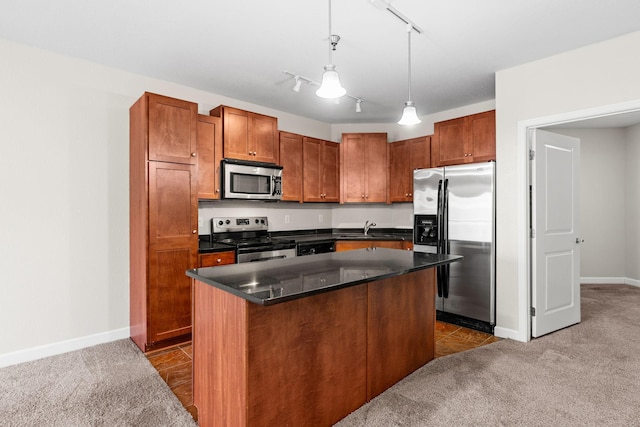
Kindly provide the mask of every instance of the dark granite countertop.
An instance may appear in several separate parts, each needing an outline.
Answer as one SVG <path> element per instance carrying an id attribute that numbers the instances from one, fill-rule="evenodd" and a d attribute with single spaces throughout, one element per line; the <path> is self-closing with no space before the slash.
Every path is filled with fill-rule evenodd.
<path id="1" fill-rule="evenodd" d="M 370 230 L 369 234 L 365 236 L 362 229 L 328 229 L 272 232 L 268 233 L 274 238 L 282 238 L 294 240 L 296 244 L 300 243 L 319 242 L 346 240 L 401 240 L 412 241 L 413 235 L 412 229 L 402 229 L 388 228 L 377 229 L 375 228 Z M 210 241 L 210 235 L 201 235 L 199 243 L 199 253 L 207 253 L 218 252 L 228 250 L 234 250 L 234 246 L 225 245 Z"/>
<path id="2" fill-rule="evenodd" d="M 363 283 L 400 275 L 453 262 L 463 258 L 459 255 L 441 255 L 391 249 L 376 248 L 320 254 L 308 257 L 298 257 L 253 263 L 246 263 L 188 270 L 186 274 L 190 277 L 233 294 L 257 304 L 270 305 Z"/>

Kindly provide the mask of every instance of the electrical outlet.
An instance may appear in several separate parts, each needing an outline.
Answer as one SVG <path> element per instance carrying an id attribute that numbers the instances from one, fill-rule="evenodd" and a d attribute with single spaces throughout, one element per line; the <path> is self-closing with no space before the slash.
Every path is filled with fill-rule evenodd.
<path id="1" fill-rule="evenodd" d="M 286 215 L 285 214 L 284 219 L 285 224 L 289 224 L 290 222 L 290 215 Z"/>
<path id="2" fill-rule="evenodd" d="M 321 214 L 319 214 L 318 219 L 319 223 L 323 223 L 324 219 L 323 215 Z"/>

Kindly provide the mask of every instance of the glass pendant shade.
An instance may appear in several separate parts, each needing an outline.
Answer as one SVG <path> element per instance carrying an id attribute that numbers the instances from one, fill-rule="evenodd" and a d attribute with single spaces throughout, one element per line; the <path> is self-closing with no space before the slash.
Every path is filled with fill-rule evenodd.
<path id="1" fill-rule="evenodd" d="M 403 125 L 412 125 L 417 124 L 422 122 L 417 115 L 417 111 L 412 101 L 407 101 L 403 110 L 402 118 L 398 121 L 398 124 Z"/>
<path id="2" fill-rule="evenodd" d="M 341 86 L 338 73 L 335 70 L 335 65 L 326 65 L 324 68 L 325 70 L 320 88 L 316 91 L 316 95 L 323 98 L 338 98 L 346 94 L 346 90 Z"/>

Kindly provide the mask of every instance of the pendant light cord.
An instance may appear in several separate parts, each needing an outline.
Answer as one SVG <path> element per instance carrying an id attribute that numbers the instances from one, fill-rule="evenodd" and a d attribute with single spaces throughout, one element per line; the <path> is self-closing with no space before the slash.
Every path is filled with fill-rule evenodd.
<path id="1" fill-rule="evenodd" d="M 408 101 L 411 102 L 411 37 L 412 25 L 408 23 L 407 27 L 408 31 Z"/>
<path id="2" fill-rule="evenodd" d="M 329 56 L 329 65 L 333 65 L 332 58 L 332 49 L 331 40 L 332 32 L 331 19 L 332 15 L 331 10 L 331 0 L 328 0 L 328 36 Z"/>

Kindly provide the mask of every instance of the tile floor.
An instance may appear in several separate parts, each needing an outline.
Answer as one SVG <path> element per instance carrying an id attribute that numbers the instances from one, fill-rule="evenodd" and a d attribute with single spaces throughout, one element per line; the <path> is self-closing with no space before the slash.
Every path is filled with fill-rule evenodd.
<path id="1" fill-rule="evenodd" d="M 197 421 L 197 408 L 193 405 L 192 384 L 192 347 L 190 342 L 170 348 L 147 353 L 148 359 L 181 402 L 192 415 Z M 467 350 L 500 340 L 493 335 L 442 322 L 437 321 L 435 331 L 436 344 L 435 357 L 441 357 L 458 352 Z"/>

